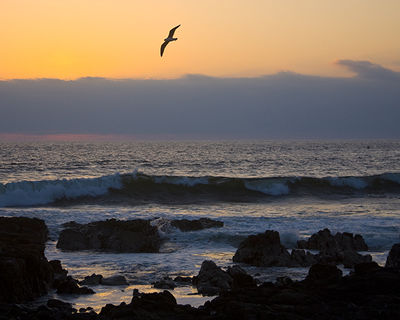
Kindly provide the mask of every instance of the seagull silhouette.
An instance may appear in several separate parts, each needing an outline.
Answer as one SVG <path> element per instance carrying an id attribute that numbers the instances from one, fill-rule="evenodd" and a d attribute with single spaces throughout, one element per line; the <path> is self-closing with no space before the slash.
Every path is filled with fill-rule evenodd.
<path id="1" fill-rule="evenodd" d="M 161 56 L 162 57 L 165 49 L 169 42 L 174 41 L 175 41 L 179 38 L 173 38 L 173 37 L 175 30 L 181 25 L 178 25 L 170 30 L 168 37 L 165 40 L 164 38 L 164 42 L 161 46 L 160 52 Z"/>

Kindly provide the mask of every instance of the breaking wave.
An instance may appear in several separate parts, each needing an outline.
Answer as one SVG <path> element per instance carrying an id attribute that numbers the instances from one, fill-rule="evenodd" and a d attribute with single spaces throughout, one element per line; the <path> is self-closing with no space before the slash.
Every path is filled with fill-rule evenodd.
<path id="1" fill-rule="evenodd" d="M 89 178 L 13 182 L 5 184 L 0 184 L 0 207 L 41 205 L 61 202 L 65 204 L 72 203 L 76 200 L 88 199 L 95 200 L 101 198 L 105 204 L 126 202 L 132 204 L 155 202 L 167 202 L 184 203 L 198 201 L 257 201 L 282 196 L 311 196 L 381 194 L 392 193 L 400 193 L 400 173 L 389 173 L 371 176 L 329 177 L 320 178 L 304 177 L 235 178 L 205 176 L 201 177 L 175 176 L 153 176 L 135 172 L 128 174 L 117 174 L 88 179 Z"/>

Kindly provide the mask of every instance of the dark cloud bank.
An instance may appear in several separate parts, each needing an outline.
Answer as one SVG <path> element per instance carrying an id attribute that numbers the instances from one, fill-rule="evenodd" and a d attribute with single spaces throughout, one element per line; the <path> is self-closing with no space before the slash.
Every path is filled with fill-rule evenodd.
<path id="1" fill-rule="evenodd" d="M 336 78 L 308 76 L 287 72 L 256 78 L 215 78 L 199 75 L 187 75 L 179 79 L 169 80 L 114 80 L 99 78 L 84 78 L 73 81 L 66 81 L 51 79 L 0 81 L 0 133 L 45 134 L 112 134 L 121 135 L 171 137 L 186 139 L 394 139 L 400 138 L 400 73 L 366 61 L 339 60 L 335 63 L 354 72 L 355 76 L 351 78 Z"/>

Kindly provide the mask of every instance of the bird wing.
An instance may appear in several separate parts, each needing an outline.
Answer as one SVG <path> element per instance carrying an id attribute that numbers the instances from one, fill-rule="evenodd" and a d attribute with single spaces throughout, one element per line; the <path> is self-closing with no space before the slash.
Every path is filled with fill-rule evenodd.
<path id="1" fill-rule="evenodd" d="M 166 47 L 169 42 L 167 41 L 165 41 L 161 46 L 160 52 L 161 56 L 161 58 Z"/>
<path id="2" fill-rule="evenodd" d="M 175 27 L 170 30 L 168 37 L 171 38 L 173 37 L 175 30 L 181 25 L 179 25 Z"/>

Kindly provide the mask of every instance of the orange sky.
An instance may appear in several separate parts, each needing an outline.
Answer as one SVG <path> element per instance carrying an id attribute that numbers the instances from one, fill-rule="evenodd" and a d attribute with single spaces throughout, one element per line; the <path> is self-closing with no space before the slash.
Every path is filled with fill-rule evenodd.
<path id="1" fill-rule="evenodd" d="M 400 70 L 400 0 L 340 0 L 332 1 L 310 0 L 254 0 L 242 1 L 230 0 L 176 1 L 92 0 L 0 0 L 0 79 L 27 78 L 51 78 L 74 79 L 86 76 L 116 78 L 173 78 L 192 73 L 224 77 L 249 77 L 275 73 L 282 70 L 288 70 L 300 73 L 333 76 L 349 76 L 348 71 L 334 66 L 331 62 L 337 59 L 366 60 L 375 62 L 393 70 Z M 180 39 L 168 46 L 163 57 L 158 56 L 160 46 L 170 28 L 181 24 L 175 35 Z"/>

